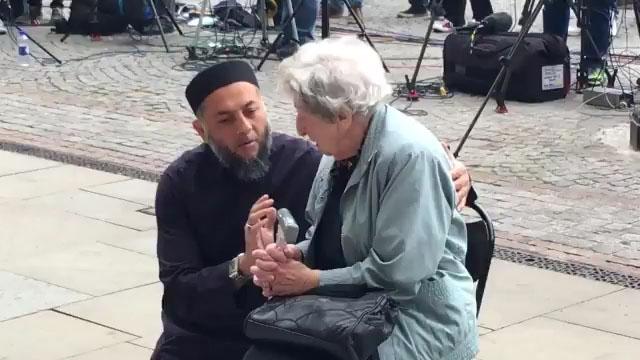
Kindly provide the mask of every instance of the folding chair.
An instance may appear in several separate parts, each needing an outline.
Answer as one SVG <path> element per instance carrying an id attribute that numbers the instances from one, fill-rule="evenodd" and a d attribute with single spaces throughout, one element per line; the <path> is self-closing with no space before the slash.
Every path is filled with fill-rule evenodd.
<path id="1" fill-rule="evenodd" d="M 479 219 L 466 223 L 468 241 L 465 265 L 474 282 L 477 282 L 476 292 L 477 314 L 479 316 L 480 309 L 485 288 L 493 255 L 495 242 L 495 234 L 492 222 L 487 213 L 475 202 L 468 206 L 478 214 Z"/>

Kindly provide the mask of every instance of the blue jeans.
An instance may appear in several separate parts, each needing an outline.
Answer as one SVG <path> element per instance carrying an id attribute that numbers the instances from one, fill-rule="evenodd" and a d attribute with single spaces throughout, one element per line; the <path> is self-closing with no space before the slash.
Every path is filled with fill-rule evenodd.
<path id="1" fill-rule="evenodd" d="M 298 3 L 301 1 L 303 2 L 296 14 L 295 18 L 298 36 L 301 45 L 306 42 L 315 40 L 313 35 L 315 28 L 316 19 L 318 11 L 318 0 L 291 0 L 294 11 Z M 292 26 L 288 25 L 284 30 L 283 44 L 287 44 L 292 38 Z M 280 23 L 284 25 L 284 24 L 289 16 L 289 13 L 283 0 L 280 4 L 283 8 Z"/>
<path id="2" fill-rule="evenodd" d="M 587 28 L 593 39 L 597 48 L 596 50 L 586 36 L 583 46 L 584 64 L 589 71 L 601 67 L 603 63 L 603 57 L 607 54 L 610 43 L 610 23 L 613 12 L 616 6 L 616 0 L 591 0 L 587 11 L 587 15 L 590 20 Z M 570 9 L 564 1 L 555 0 L 555 1 L 545 3 L 543 14 L 543 19 L 544 33 L 553 34 L 561 37 L 566 40 L 570 15 Z"/>

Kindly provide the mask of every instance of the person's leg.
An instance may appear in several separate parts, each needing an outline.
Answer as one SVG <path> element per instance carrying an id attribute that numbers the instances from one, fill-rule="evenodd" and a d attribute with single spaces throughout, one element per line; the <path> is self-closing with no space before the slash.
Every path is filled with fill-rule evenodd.
<path id="1" fill-rule="evenodd" d="M 296 0 L 291 0 L 293 9 L 295 11 L 297 5 L 302 1 L 302 4 L 298 10 L 295 17 L 298 38 L 301 45 L 306 42 L 314 40 L 314 33 L 316 20 L 318 9 L 318 0 Z M 279 57 L 283 58 L 292 55 L 295 50 L 295 44 L 292 44 L 293 34 L 293 30 L 291 24 L 283 29 L 284 35 L 281 43 L 277 51 Z M 289 13 L 286 7 L 286 3 L 282 2 L 284 8 L 282 13 L 281 24 L 285 24 L 289 17 Z"/>
<path id="2" fill-rule="evenodd" d="M 10 12 L 11 19 L 14 19 L 20 16 L 24 13 L 24 9 L 23 2 L 22 0 L 9 0 L 9 1 L 11 8 L 11 14 Z"/>
<path id="3" fill-rule="evenodd" d="M 470 0 L 473 16 L 476 21 L 481 21 L 489 15 L 493 14 L 493 10 L 492 5 L 490 0 Z"/>
<path id="4" fill-rule="evenodd" d="M 563 1 L 552 0 L 554 1 L 545 1 L 543 13 L 543 28 L 544 33 L 556 35 L 561 37 L 566 40 L 569 21 L 569 6 Z"/>
<path id="5" fill-rule="evenodd" d="M 443 5 L 445 13 L 445 17 L 451 22 L 454 27 L 464 26 L 466 22 L 465 21 L 466 0 L 444 0 Z"/>
<path id="6" fill-rule="evenodd" d="M 344 5 L 342 0 L 329 0 L 328 3 L 329 9 L 329 13 L 330 17 L 340 17 L 343 15 L 344 11 Z"/>
<path id="7" fill-rule="evenodd" d="M 610 43 L 611 16 L 616 5 L 615 0 L 592 0 L 589 8 L 586 14 L 589 20 L 587 24 L 587 28 L 595 43 L 596 49 L 586 37 L 583 52 L 585 59 L 585 64 L 589 72 L 596 70 L 602 67 L 603 63 L 603 59 L 607 53 Z"/>
<path id="8" fill-rule="evenodd" d="M 409 0 L 410 7 L 406 10 L 400 12 L 396 15 L 401 18 L 417 17 L 426 16 L 427 14 L 427 6 L 428 0 Z"/>

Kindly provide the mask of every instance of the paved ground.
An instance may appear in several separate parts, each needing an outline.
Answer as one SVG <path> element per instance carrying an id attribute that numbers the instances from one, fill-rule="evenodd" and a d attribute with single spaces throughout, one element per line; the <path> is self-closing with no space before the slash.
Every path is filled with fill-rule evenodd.
<path id="1" fill-rule="evenodd" d="M 155 257 L 155 218 L 140 212 L 153 204 L 156 183 L 145 181 L 8 152 L 0 151 L 0 218 L 4 223 L 0 231 L 0 360 L 148 360 L 161 329 L 160 314 L 161 284 L 157 282 L 157 263 Z M 632 360 L 640 351 L 640 291 L 499 260 L 494 260 L 480 315 L 481 349 L 478 359 L 487 360 L 607 359 L 612 360 Z"/>
<path id="2" fill-rule="evenodd" d="M 573 93 L 567 99 L 541 104 L 509 103 L 510 114 L 500 115 L 493 112 L 493 102 L 487 108 L 461 155 L 461 159 L 469 165 L 485 206 L 495 219 L 500 245 L 525 250 L 551 257 L 592 264 L 628 274 L 640 274 L 640 220 L 638 206 L 640 199 L 640 154 L 628 150 L 628 113 L 624 111 L 600 111 L 581 104 L 581 97 Z M 64 61 L 63 65 L 18 67 L 15 62 L 15 48 L 7 36 L 0 36 L 0 147 L 74 161 L 93 166 L 108 163 L 111 169 L 129 170 L 129 174 L 153 180 L 180 153 L 199 142 L 190 127 L 192 116 L 183 97 L 184 87 L 202 63 L 185 64 L 185 52 L 182 46 L 192 40 L 169 35 L 173 53 L 166 54 L 158 37 L 134 40 L 125 34 L 94 43 L 81 36 L 72 36 L 62 44 L 59 35 L 48 33 L 48 27 L 29 28 L 30 33 Z M 428 111 L 428 115 L 416 116 L 441 138 L 456 145 L 482 100 L 478 97 L 456 94 L 452 99 L 419 101 L 412 109 Z M 423 36 L 426 26 L 425 19 L 398 20 L 394 14 L 407 6 L 402 2 L 372 0 L 367 2 L 365 12 L 367 26 L 373 32 L 394 32 L 396 38 Z M 279 96 L 273 85 L 274 70 L 278 63 L 272 61 L 259 73 L 274 129 L 294 133 L 294 112 L 290 104 Z M 399 80 L 412 71 L 421 44 L 395 41 L 388 37 L 375 37 L 376 46 L 392 68 L 391 79 Z M 617 52 L 637 53 L 640 42 L 630 13 L 626 31 L 622 29 L 615 46 Z M 433 46 L 427 51 L 420 78 L 441 75 L 441 47 Z M 637 70 L 631 65 L 625 67 L 624 83 L 635 82 Z M 493 2 L 497 9 L 512 9 L 514 1 Z M 335 22 L 336 26 L 353 28 L 345 19 Z M 571 38 L 570 45 L 576 50 L 577 39 Z M 401 100 L 394 104 L 401 108 L 408 105 Z M 43 52 L 35 50 L 36 55 L 44 58 Z M 443 34 L 433 38 L 442 41 Z"/>

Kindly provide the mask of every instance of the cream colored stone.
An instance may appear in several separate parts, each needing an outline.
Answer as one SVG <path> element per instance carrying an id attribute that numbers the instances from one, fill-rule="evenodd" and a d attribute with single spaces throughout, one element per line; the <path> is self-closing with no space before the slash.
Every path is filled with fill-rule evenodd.
<path id="1" fill-rule="evenodd" d="M 36 279 L 84 293 L 97 296 L 138 286 L 150 284 L 158 281 L 158 266 L 156 260 L 148 256 L 102 244 L 95 243 L 88 245 L 69 248 L 60 251 L 23 259 L 14 259 L 6 266 L 13 272 Z"/>
<path id="2" fill-rule="evenodd" d="M 485 292 L 479 319 L 479 325 L 493 329 L 497 329 L 578 303 L 611 293 L 622 288 L 618 286 L 527 266 L 499 260 L 494 260 L 490 271 L 488 284 Z"/>
<path id="3" fill-rule="evenodd" d="M 64 165 L 55 167 L 28 172 L 10 176 L 6 176 L 0 177 L 0 198 L 11 199 L 26 199 L 70 190 L 74 190 L 82 186 L 86 186 L 102 184 L 128 179 L 123 176 L 70 165 Z"/>
<path id="4" fill-rule="evenodd" d="M 58 166 L 62 166 L 63 164 L 31 156 L 5 151 L 0 151 L 0 177 L 13 174 Z"/>
<path id="5" fill-rule="evenodd" d="M 153 351 L 143 347 L 129 343 L 123 343 L 115 345 L 96 350 L 86 353 L 68 358 L 67 360 L 149 360 L 149 359 Z"/>
<path id="6" fill-rule="evenodd" d="M 126 180 L 97 186 L 84 187 L 84 189 L 88 191 L 129 201 L 148 206 L 154 206 L 157 183 L 135 179 Z"/>
<path id="7" fill-rule="evenodd" d="M 158 334 L 162 328 L 161 319 L 161 301 L 163 288 L 160 282 L 153 284 L 98 297 L 57 308 L 62 312 L 93 322 L 120 330 L 141 337 Z"/>
<path id="8" fill-rule="evenodd" d="M 561 359 L 592 360 L 628 360 L 637 359 L 640 352 L 640 340 L 630 338 L 546 318 L 538 318 L 495 331 L 480 338 L 480 350 L 479 359 L 488 360 L 512 360 L 516 359 L 539 360 Z"/>
<path id="9" fill-rule="evenodd" d="M 0 359 L 7 360 L 51 360 L 60 359 L 134 339 L 134 337 L 123 333 L 71 317 L 50 311 L 42 312 L 11 320 L 0 322 L 0 337 L 2 346 L 0 346 Z"/>
<path id="10" fill-rule="evenodd" d="M 615 293 L 588 301 L 547 315 L 549 317 L 579 325 L 600 329 L 610 332 L 640 339 L 640 290 L 629 289 L 625 289 Z M 640 358 L 640 351 L 637 356 Z"/>
<path id="11" fill-rule="evenodd" d="M 38 207 L 60 209 L 75 214 L 94 219 L 142 231 L 156 228 L 156 217 L 138 212 L 146 206 L 127 201 L 80 190 L 71 191 L 39 197 L 26 201 L 25 204 Z"/>
<path id="12" fill-rule="evenodd" d="M 81 300 L 87 299 L 89 296 L 56 286 L 28 278 L 8 272 L 0 271 L 0 321 L 21 316 L 65 304 Z"/>

